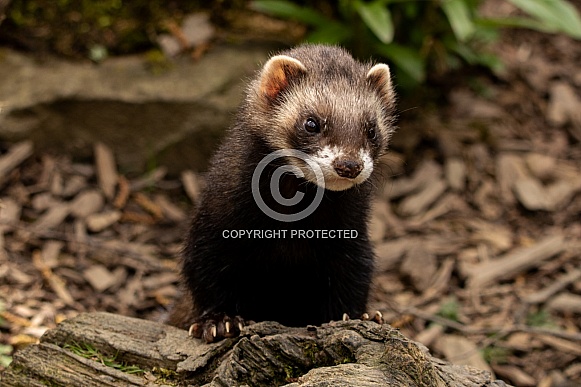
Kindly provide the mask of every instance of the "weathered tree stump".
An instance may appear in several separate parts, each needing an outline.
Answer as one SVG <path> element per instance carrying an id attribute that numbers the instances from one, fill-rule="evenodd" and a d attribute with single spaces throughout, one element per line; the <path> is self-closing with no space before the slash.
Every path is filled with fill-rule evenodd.
<path id="1" fill-rule="evenodd" d="M 245 328 L 241 337 L 206 345 L 189 337 L 186 331 L 154 322 L 105 313 L 89 313 L 65 321 L 41 337 L 40 344 L 31 346 L 15 354 L 13 363 L 1 377 L 1 386 L 186 386 L 362 386 L 507 386 L 504 382 L 491 380 L 489 373 L 469 367 L 452 365 L 431 356 L 425 347 L 408 339 L 388 325 L 379 325 L 373 322 L 356 320 L 330 323 L 319 327 L 289 328 L 273 322 L 258 323 Z"/>

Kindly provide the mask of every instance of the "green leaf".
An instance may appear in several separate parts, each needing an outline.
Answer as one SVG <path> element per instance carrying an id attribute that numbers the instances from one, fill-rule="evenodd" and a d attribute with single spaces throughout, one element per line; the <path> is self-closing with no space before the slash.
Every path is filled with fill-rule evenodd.
<path id="1" fill-rule="evenodd" d="M 559 32 L 563 32 L 577 39 L 581 39 L 581 20 L 579 14 L 574 6 L 568 2 L 563 0 L 508 0 L 513 4 L 543 23 L 549 28 Z"/>
<path id="2" fill-rule="evenodd" d="M 7 355 L 9 354 L 13 351 L 13 347 L 9 345 L 6 345 L 0 344 L 0 366 L 5 368 L 9 366 L 12 361 L 12 357 Z"/>
<path id="3" fill-rule="evenodd" d="M 366 3 L 358 0 L 355 5 L 357 11 L 365 23 L 380 41 L 387 44 L 392 42 L 394 34 L 394 27 L 389 9 L 387 8 L 382 0 L 378 0 L 370 3 Z"/>
<path id="4" fill-rule="evenodd" d="M 508 17 L 506 18 L 484 18 L 476 20 L 476 24 L 483 27 L 502 28 L 506 27 L 519 28 L 526 28 L 543 32 L 554 32 L 554 28 L 550 27 L 538 20 L 526 17 Z"/>
<path id="5" fill-rule="evenodd" d="M 251 8 L 255 10 L 273 15 L 282 18 L 295 20 L 312 26 L 316 26 L 322 23 L 327 23 L 330 21 L 324 15 L 308 7 L 302 7 L 290 1 L 278 0 L 261 0 L 251 2 Z"/>
<path id="6" fill-rule="evenodd" d="M 465 0 L 444 0 L 442 3 L 442 8 L 448 19 L 454 33 L 454 34 L 459 41 L 465 41 L 473 35 L 475 31 L 475 26 L 471 17 L 469 8 Z"/>
<path id="7" fill-rule="evenodd" d="M 11 356 L 8 356 L 0 355 L 0 366 L 1 366 L 5 368 L 9 367 L 12 361 L 13 360 Z"/>
<path id="8" fill-rule="evenodd" d="M 379 45 L 376 47 L 376 51 L 390 60 L 402 71 L 408 74 L 412 79 L 418 83 L 422 83 L 424 81 L 426 76 L 425 71 L 425 61 L 416 50 L 392 43 L 388 45 Z"/>
<path id="9" fill-rule="evenodd" d="M 255 10 L 273 15 L 282 18 L 295 20 L 316 28 L 307 36 L 306 41 L 311 42 L 334 44 L 342 43 L 350 37 L 351 33 L 351 29 L 338 22 L 328 19 L 327 17 L 311 8 L 299 6 L 290 1 L 275 0 L 252 1 L 251 6 Z"/>
<path id="10" fill-rule="evenodd" d="M 450 297 L 441 304 L 440 309 L 437 313 L 437 315 L 453 321 L 459 322 L 459 313 L 461 306 L 458 301 L 455 297 Z"/>

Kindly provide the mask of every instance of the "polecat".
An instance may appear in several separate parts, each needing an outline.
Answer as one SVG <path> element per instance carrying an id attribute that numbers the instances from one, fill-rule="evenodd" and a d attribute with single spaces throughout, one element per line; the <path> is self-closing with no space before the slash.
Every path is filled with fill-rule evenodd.
<path id="1" fill-rule="evenodd" d="M 317 325 L 342 318 L 345 313 L 355 318 L 364 314 L 372 275 L 374 256 L 367 233 L 372 184 L 370 178 L 379 159 L 387 150 L 390 137 L 394 131 L 394 108 L 395 98 L 388 65 L 358 63 L 342 48 L 319 45 L 303 45 L 270 58 L 247 89 L 246 97 L 225 139 L 211 161 L 206 186 L 191 226 L 183 254 L 182 278 L 185 292 L 170 314 L 168 324 L 190 329 L 191 334 L 209 342 L 237 335 L 245 321 L 273 320 L 289 326 Z"/>

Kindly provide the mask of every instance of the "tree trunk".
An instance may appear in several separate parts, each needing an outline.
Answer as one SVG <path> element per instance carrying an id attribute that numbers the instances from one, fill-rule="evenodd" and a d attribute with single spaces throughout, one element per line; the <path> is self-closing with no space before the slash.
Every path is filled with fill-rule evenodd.
<path id="1" fill-rule="evenodd" d="M 1 386 L 187 386 L 331 386 L 335 387 L 348 386 L 507 386 L 503 381 L 492 381 L 488 372 L 465 366 L 455 366 L 432 357 L 425 347 L 408 339 L 387 324 L 379 325 L 373 322 L 355 320 L 325 324 L 321 327 L 289 328 L 273 322 L 258 323 L 245 328 L 241 337 L 207 345 L 189 337 L 186 331 L 154 322 L 105 313 L 89 313 L 65 321 L 42 337 L 39 343 L 16 353 L 12 364 L 1 377 Z"/>

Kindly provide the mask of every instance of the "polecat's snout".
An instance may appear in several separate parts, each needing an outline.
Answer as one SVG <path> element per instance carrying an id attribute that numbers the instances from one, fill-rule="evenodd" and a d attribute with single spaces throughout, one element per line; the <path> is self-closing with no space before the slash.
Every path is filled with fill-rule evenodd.
<path id="1" fill-rule="evenodd" d="M 341 177 L 352 179 L 357 177 L 363 169 L 363 164 L 359 161 L 352 160 L 346 159 L 348 160 L 334 160 L 332 164 L 334 168 L 336 173 Z"/>
<path id="2" fill-rule="evenodd" d="M 367 180 L 373 171 L 373 161 L 369 151 L 365 149 L 361 149 L 357 152 L 349 152 L 337 146 L 327 146 L 311 155 L 310 159 L 316 163 L 322 172 L 324 179 L 324 185 L 319 184 L 315 173 L 309 164 L 305 163 L 300 167 L 306 179 L 315 184 L 321 185 L 323 188 L 335 191 L 340 191 L 348 189 Z"/>

